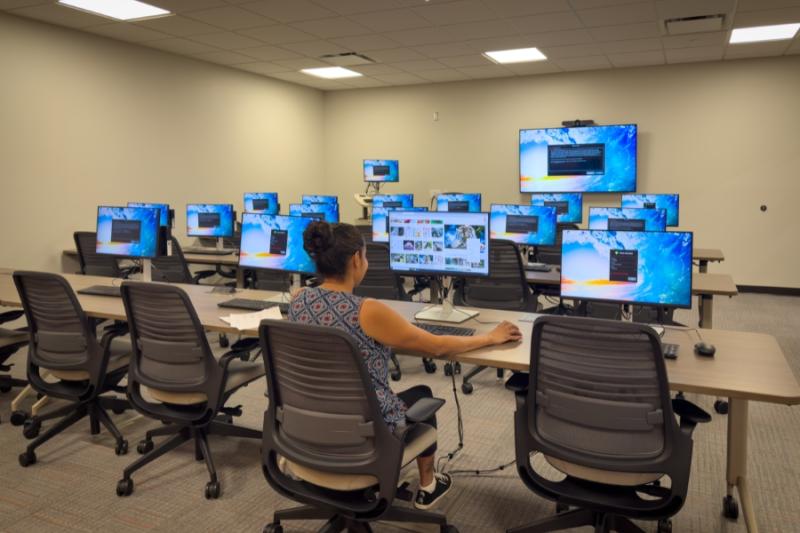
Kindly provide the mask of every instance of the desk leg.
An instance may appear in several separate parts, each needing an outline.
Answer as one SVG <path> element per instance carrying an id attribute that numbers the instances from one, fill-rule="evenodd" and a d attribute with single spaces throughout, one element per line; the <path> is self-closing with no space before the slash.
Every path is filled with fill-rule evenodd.
<path id="1" fill-rule="evenodd" d="M 244 288 L 244 269 L 240 267 L 236 269 L 236 287 L 242 289 L 240 288 Z"/>
<path id="2" fill-rule="evenodd" d="M 706 273 L 708 270 L 708 261 L 706 260 L 699 260 L 699 272 L 702 273 Z"/>
<path id="3" fill-rule="evenodd" d="M 747 450 L 748 428 L 748 401 L 743 399 L 729 398 L 728 430 L 727 471 L 727 494 L 729 498 L 734 498 L 734 488 L 738 489 L 742 511 L 748 533 L 757 533 L 758 529 L 747 483 Z"/>
<path id="4" fill-rule="evenodd" d="M 698 296 L 699 324 L 699 328 L 709 329 L 713 329 L 713 295 L 707 294 L 703 294 Z"/>

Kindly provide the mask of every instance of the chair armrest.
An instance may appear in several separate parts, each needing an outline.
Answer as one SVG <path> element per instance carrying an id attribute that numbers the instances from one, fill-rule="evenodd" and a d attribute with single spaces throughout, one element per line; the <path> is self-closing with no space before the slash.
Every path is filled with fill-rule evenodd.
<path id="1" fill-rule="evenodd" d="M 200 280 L 216 275 L 216 271 L 208 270 L 204 270 L 195 272 L 192 278 L 192 284 L 198 284 Z"/>
<path id="2" fill-rule="evenodd" d="M 698 423 L 706 423 L 711 421 L 711 415 L 695 404 L 685 399 L 676 398 L 672 400 L 672 408 L 674 413 L 679 416 L 681 430 L 690 435 Z"/>
<path id="3" fill-rule="evenodd" d="M 227 368 L 234 359 L 238 359 L 244 361 L 247 355 L 247 352 L 235 351 L 228 351 L 219 359 L 218 364 L 222 367 L 223 371 L 227 372 Z"/>
<path id="4" fill-rule="evenodd" d="M 243 357 L 247 357 L 254 350 L 258 349 L 260 343 L 259 338 L 253 337 L 246 337 L 238 340 L 231 345 L 230 352 L 240 353 Z"/>
<path id="5" fill-rule="evenodd" d="M 516 372 L 505 382 L 505 388 L 512 391 L 516 393 L 522 393 L 527 392 L 529 385 L 529 374 L 522 372 Z"/>
<path id="6" fill-rule="evenodd" d="M 24 315 L 24 310 L 14 310 L 0 313 L 0 323 L 4 323 L 10 321 L 16 320 Z"/>
<path id="7" fill-rule="evenodd" d="M 419 423 L 429 419 L 445 404 L 445 400 L 440 398 L 421 398 L 407 409 L 405 416 L 407 421 L 414 423 Z"/>

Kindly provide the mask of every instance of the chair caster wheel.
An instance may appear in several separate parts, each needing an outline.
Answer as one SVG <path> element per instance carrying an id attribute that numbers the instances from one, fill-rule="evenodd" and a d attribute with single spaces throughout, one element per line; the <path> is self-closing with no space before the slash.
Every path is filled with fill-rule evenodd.
<path id="1" fill-rule="evenodd" d="M 229 347 L 230 343 L 229 338 L 228 340 L 227 336 L 220 335 L 219 339 L 219 343 L 220 347 L 225 348 Z"/>
<path id="2" fill-rule="evenodd" d="M 448 524 L 447 525 L 443 525 L 440 529 L 440 533 L 459 533 L 458 529 L 454 525 Z"/>
<path id="3" fill-rule="evenodd" d="M 734 520 L 738 519 L 739 512 L 739 508 L 738 503 L 732 495 L 728 495 L 723 498 L 723 516 L 730 519 Z"/>
<path id="4" fill-rule="evenodd" d="M 128 441 L 126 440 L 121 440 L 116 444 L 115 449 L 115 454 L 118 456 L 126 455 L 128 452 L 129 447 L 128 445 Z"/>
<path id="5" fill-rule="evenodd" d="M 34 439 L 39 435 L 41 427 L 41 421 L 34 419 L 29 419 L 24 422 L 23 429 L 23 436 L 27 439 Z"/>
<path id="6" fill-rule="evenodd" d="M 722 400 L 716 400 L 714 403 L 714 410 L 719 414 L 724 415 L 728 413 L 729 409 L 729 402 Z"/>
<path id="7" fill-rule="evenodd" d="M 283 530 L 282 525 L 274 523 L 270 523 L 263 527 L 262 533 L 283 533 Z"/>
<path id="8" fill-rule="evenodd" d="M 468 395 L 472 393 L 474 389 L 473 385 L 471 383 L 467 382 L 468 383 L 462 383 L 462 384 L 461 388 L 463 393 Z"/>
<path id="9" fill-rule="evenodd" d="M 437 368 L 437 366 L 435 362 L 429 359 L 424 359 L 423 361 L 425 373 L 432 374 L 436 372 Z"/>
<path id="10" fill-rule="evenodd" d="M 497 376 L 499 379 L 503 379 L 504 377 L 504 369 L 498 368 L 496 371 Z"/>
<path id="11" fill-rule="evenodd" d="M 125 411 L 125 409 L 121 408 L 112 408 L 112 412 L 116 415 L 120 415 L 124 413 Z"/>
<path id="12" fill-rule="evenodd" d="M 401 379 L 402 375 L 403 374 L 399 371 L 395 370 L 390 373 L 390 376 L 393 381 L 398 381 Z"/>
<path id="13" fill-rule="evenodd" d="M 556 513 L 559 514 L 565 512 L 569 510 L 569 505 L 562 503 L 556 503 Z"/>
<path id="14" fill-rule="evenodd" d="M 19 455 L 19 464 L 23 467 L 27 467 L 36 463 L 37 459 L 35 453 L 31 451 L 31 452 L 26 451 Z"/>
<path id="15" fill-rule="evenodd" d="M 152 440 L 147 439 L 140 441 L 137 445 L 137 452 L 142 455 L 146 454 L 153 450 L 154 444 Z"/>
<path id="16" fill-rule="evenodd" d="M 11 385 L 2 385 L 4 386 L 0 386 L 0 393 L 7 393 L 11 391 L 12 387 Z"/>
<path id="17" fill-rule="evenodd" d="M 121 497 L 128 496 L 132 494 L 134 488 L 134 484 L 132 479 L 122 479 L 117 483 L 116 491 L 117 495 Z"/>
<path id="18" fill-rule="evenodd" d="M 444 368 L 444 375 L 446 376 L 450 376 L 454 375 L 454 371 L 453 364 L 451 363 L 445 363 Z"/>
<path id="19" fill-rule="evenodd" d="M 24 425 L 25 421 L 29 419 L 28 413 L 24 411 L 18 410 L 11 413 L 10 421 L 13 426 L 19 426 Z"/>
<path id="20" fill-rule="evenodd" d="M 221 487 L 219 481 L 211 481 L 206 485 L 205 490 L 205 495 L 206 499 L 216 499 L 220 497 L 221 491 Z"/>
<path id="21" fill-rule="evenodd" d="M 672 533 L 672 521 L 669 519 L 663 519 L 658 521 L 657 528 L 657 533 Z"/>

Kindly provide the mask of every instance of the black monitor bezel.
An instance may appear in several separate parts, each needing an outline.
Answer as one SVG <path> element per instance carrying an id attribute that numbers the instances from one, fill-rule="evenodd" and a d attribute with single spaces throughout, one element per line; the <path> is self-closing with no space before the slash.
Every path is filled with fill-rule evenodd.
<path id="1" fill-rule="evenodd" d="M 244 192 L 242 196 L 243 204 L 243 213 L 247 212 L 254 213 L 264 213 L 261 211 L 248 211 L 246 203 L 247 201 L 247 195 L 252 194 L 275 194 L 276 203 L 276 214 L 280 214 L 280 208 L 279 195 L 277 192 L 267 191 L 261 192 Z"/>
<path id="2" fill-rule="evenodd" d="M 166 228 L 160 225 L 160 208 L 148 207 L 126 206 L 98 205 L 96 213 L 95 235 L 97 235 L 97 223 L 99 220 L 100 208 L 126 209 L 124 208 L 141 209 L 151 209 L 159 211 L 159 222 L 156 233 L 157 234 L 155 255 L 149 256 L 145 256 L 125 254 L 116 254 L 97 251 L 97 239 L 95 236 L 95 253 L 102 256 L 113 257 L 121 259 L 129 259 L 133 260 L 140 259 L 147 259 L 151 260 L 164 255 L 159 252 L 162 252 L 165 244 L 163 241 L 162 228 Z"/>

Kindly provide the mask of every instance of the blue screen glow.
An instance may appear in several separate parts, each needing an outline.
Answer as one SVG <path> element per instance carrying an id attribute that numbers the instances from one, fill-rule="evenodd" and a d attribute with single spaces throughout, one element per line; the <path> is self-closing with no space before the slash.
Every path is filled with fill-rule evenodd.
<path id="1" fill-rule="evenodd" d="M 158 208 L 160 211 L 160 226 L 165 227 L 170 226 L 169 215 L 169 205 L 161 203 L 150 203 L 132 202 L 128 202 L 128 207 L 139 207 Z"/>
<path id="2" fill-rule="evenodd" d="M 314 274 L 316 270 L 313 260 L 303 248 L 303 232 L 313 220 L 309 218 L 255 213 L 244 213 L 242 221 L 242 232 L 239 262 L 240 267 L 276 270 L 308 274 Z"/>
<path id="3" fill-rule="evenodd" d="M 232 204 L 187 204 L 187 236 L 202 237 L 232 237 L 234 233 L 234 212 Z"/>
<path id="4" fill-rule="evenodd" d="M 454 193 L 452 194 L 441 194 L 437 196 L 437 211 L 441 212 L 456 211 L 477 213 L 481 211 L 481 193 Z"/>
<path id="5" fill-rule="evenodd" d="M 556 217 L 556 208 L 552 207 L 525 205 L 492 204 L 490 210 L 490 238 L 495 239 L 500 239 L 512 241 L 518 244 L 533 246 L 543 245 L 550 246 L 555 245 L 557 224 Z"/>
<path id="6" fill-rule="evenodd" d="M 590 207 L 589 212 L 589 225 L 588 229 L 593 230 L 651 231 L 666 231 L 666 209 L 624 208 L 598 207 Z"/>
<path id="7" fill-rule="evenodd" d="M 622 196 L 621 201 L 621 207 L 626 208 L 654 208 L 665 209 L 667 213 L 667 226 L 679 226 L 679 194 L 627 194 Z"/>
<path id="8" fill-rule="evenodd" d="M 98 211 L 96 230 L 97 234 L 96 253 L 125 257 L 152 258 L 157 255 L 158 247 L 159 223 L 160 212 L 159 208 L 133 207 L 115 207 L 99 206 Z"/>
<path id="9" fill-rule="evenodd" d="M 278 214 L 279 210 L 278 194 L 274 192 L 268 192 L 264 193 L 244 193 L 244 211 L 247 212 L 263 213 L 268 214 Z"/>
<path id="10" fill-rule="evenodd" d="M 338 196 L 326 195 L 303 195 L 301 199 L 301 203 L 305 204 L 320 203 L 329 203 L 338 204 Z"/>
<path id="11" fill-rule="evenodd" d="M 369 182 L 399 182 L 399 161 L 394 160 L 368 159 L 363 161 L 364 177 L 364 181 Z"/>
<path id="12" fill-rule="evenodd" d="M 557 222 L 564 224 L 571 223 L 576 224 L 582 222 L 582 214 L 583 210 L 582 199 L 582 193 L 534 193 L 531 197 L 531 205 L 535 205 L 552 206 L 557 208 Z"/>
<path id="13" fill-rule="evenodd" d="M 302 216 L 310 218 L 314 218 L 326 221 L 330 223 L 339 223 L 339 211 L 338 204 L 332 203 L 309 203 L 307 204 L 290 204 L 288 213 L 292 216 Z"/>
<path id="14" fill-rule="evenodd" d="M 384 195 L 381 194 L 373 196 L 372 201 L 373 207 L 401 207 L 408 208 L 413 207 L 413 203 L 414 199 L 413 194 L 402 194 Z"/>
<path id="15" fill-rule="evenodd" d="M 389 238 L 389 227 L 388 212 L 394 210 L 399 210 L 417 212 L 424 212 L 428 211 L 428 207 L 413 207 L 395 208 L 373 207 L 372 212 L 372 240 L 375 242 L 388 242 Z"/>

